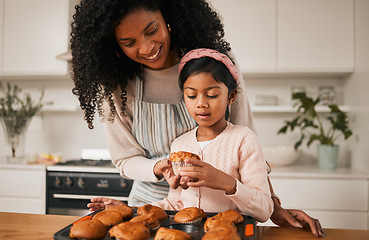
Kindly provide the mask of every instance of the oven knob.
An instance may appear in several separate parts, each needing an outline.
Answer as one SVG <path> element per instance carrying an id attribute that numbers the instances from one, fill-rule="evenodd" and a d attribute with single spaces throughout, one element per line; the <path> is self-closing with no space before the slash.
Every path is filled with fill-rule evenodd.
<path id="1" fill-rule="evenodd" d="M 62 181 L 61 181 L 60 177 L 55 177 L 54 185 L 57 187 L 60 187 L 62 185 Z"/>
<path id="2" fill-rule="evenodd" d="M 120 183 L 121 188 L 126 188 L 127 187 L 127 183 L 123 180 L 121 178 Z"/>
<path id="3" fill-rule="evenodd" d="M 84 179 L 81 177 L 79 177 L 78 180 L 77 185 L 81 188 L 85 188 L 86 187 L 86 183 Z"/>
<path id="4" fill-rule="evenodd" d="M 73 181 L 71 177 L 66 177 L 66 184 L 69 188 L 70 187 L 73 185 Z"/>

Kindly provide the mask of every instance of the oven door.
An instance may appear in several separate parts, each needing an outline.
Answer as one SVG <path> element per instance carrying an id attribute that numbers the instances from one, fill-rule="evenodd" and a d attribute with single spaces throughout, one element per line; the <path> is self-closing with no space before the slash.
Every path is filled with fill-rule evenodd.
<path id="1" fill-rule="evenodd" d="M 47 172 L 47 189 L 46 214 L 83 216 L 89 213 L 87 205 L 93 197 L 107 197 L 122 201 L 127 203 L 129 194 L 132 186 L 133 181 L 122 178 L 118 173 L 87 173 L 65 172 Z"/>

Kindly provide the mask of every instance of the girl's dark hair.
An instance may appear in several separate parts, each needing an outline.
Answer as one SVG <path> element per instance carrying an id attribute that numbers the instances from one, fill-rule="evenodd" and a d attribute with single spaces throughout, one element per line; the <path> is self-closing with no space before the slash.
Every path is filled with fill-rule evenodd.
<path id="1" fill-rule="evenodd" d="M 184 84 L 189 77 L 202 73 L 210 73 L 215 80 L 220 83 L 224 83 L 228 89 L 228 94 L 230 94 L 233 90 L 237 89 L 237 84 L 234 79 L 227 67 L 223 63 L 218 61 L 213 58 L 209 57 L 200 57 L 202 58 L 193 59 L 187 62 L 184 66 L 179 76 L 179 86 L 182 91 Z M 225 115 L 225 119 L 229 119 L 229 109 L 227 108 Z"/>
<path id="2" fill-rule="evenodd" d="M 78 98 L 89 128 L 93 128 L 94 115 L 97 109 L 99 116 L 103 115 L 102 101 L 107 100 L 110 106 L 109 120 L 112 120 L 115 113 L 112 92 L 119 86 L 122 90 L 122 99 L 123 107 L 118 114 L 124 114 L 126 103 L 126 91 L 127 81 L 141 74 L 141 64 L 137 63 L 126 57 L 119 47 L 114 37 L 114 29 L 123 17 L 137 8 L 143 8 L 152 11 L 160 11 L 166 22 L 171 28 L 171 49 L 175 50 L 179 58 L 189 51 L 196 48 L 211 48 L 223 52 L 230 51 L 230 45 L 223 39 L 224 35 L 223 25 L 216 12 L 210 8 L 209 4 L 204 0 L 82 0 L 80 4 L 75 7 L 76 11 L 73 18 L 71 37 L 72 63 L 72 77 L 75 84 L 73 92 Z M 117 51 L 121 58 L 117 57 Z"/>

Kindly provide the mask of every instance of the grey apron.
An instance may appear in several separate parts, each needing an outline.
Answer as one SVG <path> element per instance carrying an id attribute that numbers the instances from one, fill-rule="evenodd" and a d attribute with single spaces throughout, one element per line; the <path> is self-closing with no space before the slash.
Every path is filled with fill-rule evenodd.
<path id="1" fill-rule="evenodd" d="M 164 104 L 144 102 L 143 100 L 143 81 L 137 76 L 136 83 L 136 97 L 132 104 L 133 112 L 133 119 L 132 134 L 140 145 L 145 149 L 147 158 L 155 160 L 168 158 L 170 151 L 170 144 L 179 135 L 192 129 L 196 126 L 196 122 L 192 118 L 186 109 L 184 101 L 182 101 L 176 104 Z M 131 206 L 139 206 L 163 199 L 168 195 L 169 186 L 166 181 L 158 182 L 146 182 L 135 180 L 130 194 L 128 204 Z"/>

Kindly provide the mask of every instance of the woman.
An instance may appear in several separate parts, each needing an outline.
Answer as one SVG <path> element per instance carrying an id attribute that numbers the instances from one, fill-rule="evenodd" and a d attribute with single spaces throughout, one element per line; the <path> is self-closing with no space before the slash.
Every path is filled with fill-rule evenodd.
<path id="1" fill-rule="evenodd" d="M 73 79 L 75 83 L 74 94 L 78 96 L 82 108 L 89 128 L 93 128 L 94 115 L 96 110 L 103 119 L 107 142 L 113 162 L 120 171 L 122 176 L 136 180 L 131 191 L 129 205 L 140 205 L 161 199 L 167 195 L 168 186 L 163 177 L 173 186 L 177 184 L 167 162 L 170 144 L 174 138 L 195 127 L 196 124 L 186 110 L 181 92 L 177 84 L 179 59 L 187 52 L 193 49 L 203 47 L 215 49 L 221 52 L 231 51 L 229 44 L 223 39 L 224 33 L 223 26 L 217 14 L 202 0 L 126 0 L 81 1 L 77 7 L 72 26 L 72 38 L 71 42 Z M 274 221 L 280 224 L 290 223 L 294 226 L 309 224 L 314 235 L 322 235 L 319 221 L 298 210 L 287 211 L 275 204 Z M 242 93 L 232 106 L 230 121 L 235 124 L 244 125 L 254 129 L 252 116 L 246 97 L 242 76 L 240 75 L 240 86 Z"/>

